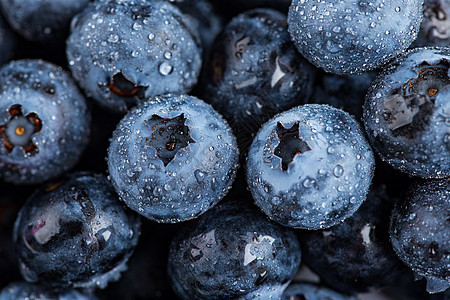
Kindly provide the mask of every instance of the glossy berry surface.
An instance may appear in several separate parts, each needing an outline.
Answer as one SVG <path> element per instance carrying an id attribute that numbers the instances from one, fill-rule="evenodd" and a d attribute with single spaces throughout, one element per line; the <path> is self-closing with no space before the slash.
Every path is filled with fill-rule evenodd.
<path id="1" fill-rule="evenodd" d="M 42 285 L 31 283 L 24 281 L 20 281 L 18 282 L 14 282 L 3 288 L 0 292 L 0 300 L 51 300 L 94 300 L 98 299 L 94 296 L 85 295 L 78 291 L 74 289 L 53 289 Z"/>
<path id="2" fill-rule="evenodd" d="M 105 0 L 92 2 L 88 7 L 72 21 L 72 30 L 67 42 L 67 55 L 69 62 L 69 67 L 74 77 L 87 94 L 105 107 L 117 112 L 125 112 L 129 107 L 134 105 L 145 97 L 168 93 L 184 93 L 190 91 L 196 82 L 200 70 L 202 53 L 201 42 L 196 29 L 183 15 L 179 9 L 166 1 L 148 1 L 144 0 L 126 1 Z"/>
<path id="3" fill-rule="evenodd" d="M 279 299 L 284 288 L 288 285 L 300 265 L 301 250 L 298 241 L 294 233 L 288 229 L 270 221 L 254 207 L 246 204 L 244 198 L 238 201 L 224 203 L 218 205 L 189 225 L 182 229 L 173 239 L 169 254 L 168 271 L 174 290 L 181 299 Z"/>
<path id="4" fill-rule="evenodd" d="M 167 95 L 153 98 L 132 110 L 122 119 L 114 132 L 108 152 L 108 167 L 112 182 L 122 200 L 131 208 L 151 220 L 172 223 L 187 220 L 196 217 L 214 205 L 228 192 L 234 179 L 237 167 L 238 153 L 236 142 L 229 126 L 213 108 L 201 100 L 191 96 Z"/>
<path id="5" fill-rule="evenodd" d="M 313 284 L 307 283 L 291 283 L 286 289 L 283 293 L 281 300 L 356 300 L 359 298 L 352 296 L 341 294 L 328 288 L 321 286 Z"/>
<path id="6" fill-rule="evenodd" d="M 0 176 L 4 181 L 20 184 L 33 184 L 40 183 L 57 176 L 73 167 L 78 160 L 89 139 L 90 127 L 90 114 L 85 99 L 71 78 L 62 68 L 41 60 L 19 60 L 5 65 L 0 71 Z"/>
<path id="7" fill-rule="evenodd" d="M 418 180 L 409 187 L 402 200 L 396 204 L 391 216 L 390 231 L 392 244 L 394 249 L 401 260 L 417 274 L 427 279 L 427 291 L 431 293 L 435 293 L 443 291 L 450 287 L 450 258 L 449 254 L 450 250 L 450 226 L 449 222 L 450 210 L 450 181 L 448 178 L 437 180 Z"/>
<path id="8" fill-rule="evenodd" d="M 366 200 L 354 214 L 340 223 L 326 230 L 301 231 L 299 235 L 304 255 L 303 260 L 312 270 L 319 275 L 326 284 L 339 291 L 349 294 L 360 292 L 366 292 L 371 288 L 382 288 L 390 285 L 399 273 L 401 263 L 393 251 L 389 238 L 389 216 L 386 212 L 392 208 L 393 201 L 387 193 L 384 185 L 370 191 Z"/>
<path id="9" fill-rule="evenodd" d="M 353 214 L 365 199 L 371 182 L 374 168 L 374 157 L 371 149 L 363 134 L 359 125 L 348 113 L 328 105 L 309 104 L 293 108 L 274 117 L 265 124 L 258 133 L 250 148 L 247 159 L 247 180 L 249 188 L 257 205 L 272 219 L 286 226 L 308 229 L 326 228 L 336 224 Z"/>
<path id="10" fill-rule="evenodd" d="M 408 48 L 417 36 L 422 18 L 422 10 L 423 0 L 401 0 L 397 1 L 377 0 L 352 1 L 304 0 L 293 0 L 289 10 L 288 19 L 289 31 L 295 44 L 302 55 L 312 63 L 328 72 L 339 74 L 348 74 L 361 73 L 379 67 Z"/>
<path id="11" fill-rule="evenodd" d="M 370 142 L 382 159 L 395 168 L 410 175 L 428 178 L 442 178 L 450 176 L 450 74 L 450 50 L 446 48 L 416 48 L 403 55 L 389 65 L 376 79 L 366 98 L 364 109 L 364 123 Z"/>
<path id="12" fill-rule="evenodd" d="M 225 27 L 223 32 L 218 36 L 212 48 L 209 60 L 206 63 L 201 85 L 202 97 L 229 120 L 238 137 L 242 135 L 248 139 L 248 135 L 255 134 L 259 127 L 271 117 L 277 113 L 306 102 L 311 94 L 314 72 L 311 66 L 298 53 L 290 40 L 285 15 L 272 9 L 254 9 L 241 14 L 232 19 Z"/>
<path id="13" fill-rule="evenodd" d="M 34 41 L 45 42 L 59 38 L 63 38 L 68 31 L 70 22 L 73 16 L 80 12 L 88 4 L 89 0 L 0 0 L 0 6 L 3 14 L 11 26 L 19 34 L 29 40 Z"/>
<path id="14" fill-rule="evenodd" d="M 131 255 L 138 241 L 140 226 L 139 216 L 127 208 L 119 200 L 115 191 L 103 175 L 95 175 L 87 173 L 77 173 L 67 176 L 58 182 L 44 186 L 31 195 L 18 214 L 14 230 L 14 240 L 22 274 L 28 282 L 38 282 L 44 285 L 59 287 L 105 287 L 110 280 L 120 278 L 120 271 L 124 271 L 126 262 Z"/>

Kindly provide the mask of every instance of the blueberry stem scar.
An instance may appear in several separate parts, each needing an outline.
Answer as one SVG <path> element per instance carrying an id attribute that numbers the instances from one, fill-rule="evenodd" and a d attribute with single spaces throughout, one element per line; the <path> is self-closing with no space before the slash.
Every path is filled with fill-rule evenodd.
<path id="1" fill-rule="evenodd" d="M 282 158 L 282 167 L 283 171 L 287 171 L 289 165 L 297 154 L 302 154 L 306 152 L 311 150 L 308 144 L 299 137 L 299 122 L 297 121 L 289 128 L 285 128 L 284 125 L 279 122 L 277 124 L 277 134 L 280 141 L 279 145 L 275 149 L 274 154 L 281 158 Z"/>

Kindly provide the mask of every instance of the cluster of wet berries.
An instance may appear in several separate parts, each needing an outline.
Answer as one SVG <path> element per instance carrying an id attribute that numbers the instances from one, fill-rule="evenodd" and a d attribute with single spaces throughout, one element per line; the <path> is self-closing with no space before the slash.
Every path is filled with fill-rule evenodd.
<path id="1" fill-rule="evenodd" d="M 0 241 L 0 299 L 366 299 L 367 295 L 381 299 L 450 299 L 450 273 L 450 0 L 247 0 L 243 1 L 195 0 L 0 0 Z"/>

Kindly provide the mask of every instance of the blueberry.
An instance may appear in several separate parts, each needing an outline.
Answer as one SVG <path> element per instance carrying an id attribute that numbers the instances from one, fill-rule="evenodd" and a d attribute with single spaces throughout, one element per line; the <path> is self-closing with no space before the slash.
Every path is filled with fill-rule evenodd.
<path id="1" fill-rule="evenodd" d="M 200 39 L 195 27 L 184 16 L 179 9 L 168 2 L 159 0 L 153 1 L 140 0 L 132 1 L 123 1 L 105 0 L 92 2 L 81 14 L 74 18 L 70 35 L 67 41 L 67 54 L 69 65 L 74 77 L 87 94 L 105 107 L 118 112 L 126 112 L 127 108 L 134 105 L 145 97 L 168 93 L 184 93 L 190 91 L 196 82 L 200 70 L 202 49 Z"/>
<path id="2" fill-rule="evenodd" d="M 423 19 L 417 39 L 413 44 L 414 47 L 427 46 L 438 46 L 445 47 L 450 45 L 450 1 L 446 0 L 424 0 Z"/>
<path id="3" fill-rule="evenodd" d="M 60 300 L 96 300 L 97 298 L 91 295 L 85 295 L 78 291 L 74 289 L 53 289 L 42 285 L 30 283 L 25 281 L 17 281 L 10 284 L 0 291 L 0 300 L 37 300 L 41 299 L 43 300 L 47 299 Z"/>
<path id="4" fill-rule="evenodd" d="M 311 269 L 321 277 L 326 284 L 341 292 L 348 294 L 359 292 L 366 292 L 374 288 L 381 288 L 391 285 L 401 269 L 401 263 L 395 254 L 390 243 L 388 230 L 389 224 L 389 215 L 385 212 L 391 210 L 393 202 L 390 195 L 386 191 L 386 187 L 382 185 L 370 190 L 367 199 L 355 213 L 341 223 L 322 231 L 315 230 L 311 231 L 302 231 L 299 235 L 304 255 L 303 260 Z"/>
<path id="5" fill-rule="evenodd" d="M 54 178 L 73 167 L 78 160 L 89 139 L 90 125 L 90 114 L 85 99 L 71 78 L 62 68 L 41 60 L 18 60 L 5 65 L 0 71 L 0 177 L 6 181 L 18 184 L 35 184 Z"/>
<path id="6" fill-rule="evenodd" d="M 357 300 L 358 298 L 351 296 L 341 294 L 330 289 L 325 287 L 309 283 L 291 283 L 286 289 L 283 293 L 281 300 Z"/>
<path id="7" fill-rule="evenodd" d="M 450 225 L 449 221 L 450 211 L 450 179 L 423 180 L 418 180 L 409 187 L 404 196 L 394 207 L 391 217 L 390 230 L 392 244 L 395 251 L 401 260 L 417 274 L 427 279 L 427 291 L 431 293 L 435 293 L 443 291 L 450 287 L 450 255 Z"/>
<path id="8" fill-rule="evenodd" d="M 205 71 L 202 77 L 202 97 L 221 113 L 229 122 L 239 137 L 243 136 L 243 142 L 249 140 L 249 136 L 255 133 L 264 122 L 277 113 L 306 102 L 311 94 L 314 75 L 313 69 L 298 53 L 290 40 L 285 16 L 277 11 L 269 9 L 254 9 L 246 12 L 232 19 L 217 38 L 211 52 L 210 59 L 206 62 Z"/>
<path id="9" fill-rule="evenodd" d="M 46 42 L 60 38 L 64 38 L 67 33 L 71 19 L 87 5 L 90 0 L 4 0 L 0 0 L 0 6 L 4 16 L 14 30 L 27 39 L 33 41 Z"/>
<path id="10" fill-rule="evenodd" d="M 374 159 L 372 151 L 359 125 L 348 113 L 328 105 L 308 104 L 293 108 L 274 117 L 263 126 L 255 138 L 250 148 L 247 159 L 247 180 L 249 188 L 257 205 L 272 219 L 286 226 L 308 229 L 326 228 L 335 225 L 354 213 L 365 199 L 371 182 L 374 168 Z"/>
<path id="11" fill-rule="evenodd" d="M 231 187 L 237 168 L 238 152 L 235 139 L 228 125 L 212 107 L 201 100 L 191 96 L 167 95 L 153 98 L 132 110 L 122 119 L 114 132 L 108 152 L 108 168 L 112 182 L 122 200 L 131 208 L 151 220 L 174 223 L 194 218 L 204 212 L 219 201 Z"/>
<path id="12" fill-rule="evenodd" d="M 278 299 L 295 274 L 300 264 L 301 250 L 295 234 L 290 230 L 270 221 L 255 208 L 246 203 L 244 199 L 237 199 L 229 202 L 221 203 L 182 229 L 173 239 L 169 254 L 168 271 L 174 290 L 181 299 Z"/>
<path id="13" fill-rule="evenodd" d="M 370 142 L 381 158 L 395 168 L 410 175 L 428 178 L 441 178 L 450 176 L 450 78 L 449 74 L 450 62 L 450 50 L 446 48 L 417 48 L 409 51 L 391 63 L 376 79 L 366 98 L 364 109 L 364 123 Z"/>
<path id="14" fill-rule="evenodd" d="M 374 0 L 352 1 L 333 1 L 293 0 L 289 10 L 288 19 L 289 31 L 295 44 L 302 55 L 312 63 L 328 72 L 339 74 L 348 74 L 361 73 L 379 67 L 408 48 L 417 35 L 422 17 L 422 10 L 423 0 L 402 0 L 396 1 Z"/>
<path id="15" fill-rule="evenodd" d="M 21 272 L 25 279 L 30 282 L 39 282 L 47 286 L 64 287 L 105 287 L 109 281 L 120 277 L 120 272 L 126 269 L 126 262 L 131 255 L 138 241 L 140 226 L 139 216 L 124 206 L 105 176 L 86 173 L 75 173 L 66 176 L 58 182 L 48 184 L 31 195 L 20 211 L 16 220 L 13 234 Z"/>

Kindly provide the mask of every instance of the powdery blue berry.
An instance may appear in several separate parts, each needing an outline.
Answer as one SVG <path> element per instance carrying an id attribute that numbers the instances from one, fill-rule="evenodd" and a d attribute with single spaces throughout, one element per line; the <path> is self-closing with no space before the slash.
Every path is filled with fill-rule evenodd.
<path id="1" fill-rule="evenodd" d="M 427 178 L 444 178 L 450 176 L 450 48 L 416 48 L 405 53 L 390 64 L 375 80 L 366 98 L 364 106 L 364 125 L 370 141 L 372 145 L 381 158 L 393 167 L 409 175 Z"/>
<path id="2" fill-rule="evenodd" d="M 289 31 L 294 42 L 301 54 L 312 63 L 328 72 L 339 74 L 360 73 L 379 67 L 408 48 L 417 36 L 422 18 L 422 10 L 423 0 L 401 0 L 397 1 L 379 0 L 350 1 L 346 0 L 333 1 L 326 0 L 293 0 L 289 10 L 288 17 Z"/>
<path id="3" fill-rule="evenodd" d="M 300 264 L 301 250 L 296 236 L 291 230 L 268 220 L 258 209 L 246 203 L 244 198 L 220 204 L 185 227 L 174 237 L 169 253 L 168 272 L 174 290 L 181 299 L 278 299 L 295 274 Z"/>
<path id="4" fill-rule="evenodd" d="M 108 167 L 111 180 L 120 197 L 129 207 L 148 218 L 160 222 L 178 222 L 194 218 L 216 204 L 230 189 L 237 169 L 238 151 L 235 138 L 226 122 L 210 105 L 195 97 L 183 95 L 167 95 L 152 98 L 133 109 L 122 119 L 113 134 L 108 152 Z"/>
<path id="5" fill-rule="evenodd" d="M 200 70 L 202 49 L 197 30 L 181 12 L 178 8 L 166 1 L 157 0 L 153 1 L 141 0 L 128 1 L 118 0 L 93 1 L 81 14 L 73 19 L 71 33 L 67 41 L 67 55 L 69 62 L 69 67 L 74 77 L 87 94 L 104 106 L 114 111 L 122 113 L 145 97 L 168 93 L 184 93 L 189 92 L 196 82 Z"/>
<path id="6" fill-rule="evenodd" d="M 365 199 L 371 182 L 374 168 L 374 157 L 371 149 L 363 134 L 359 125 L 348 113 L 328 105 L 309 104 L 293 108 L 276 116 L 264 124 L 256 136 L 250 148 L 247 159 L 247 178 L 248 186 L 257 205 L 272 219 L 286 226 L 309 229 L 327 228 L 340 222 L 354 213 Z"/>
<path id="7" fill-rule="evenodd" d="M 41 60 L 18 60 L 5 65 L 0 71 L 0 176 L 3 180 L 18 184 L 33 184 L 40 183 L 58 176 L 75 165 L 88 142 L 90 131 L 90 114 L 85 99 L 70 76 L 60 67 Z"/>

